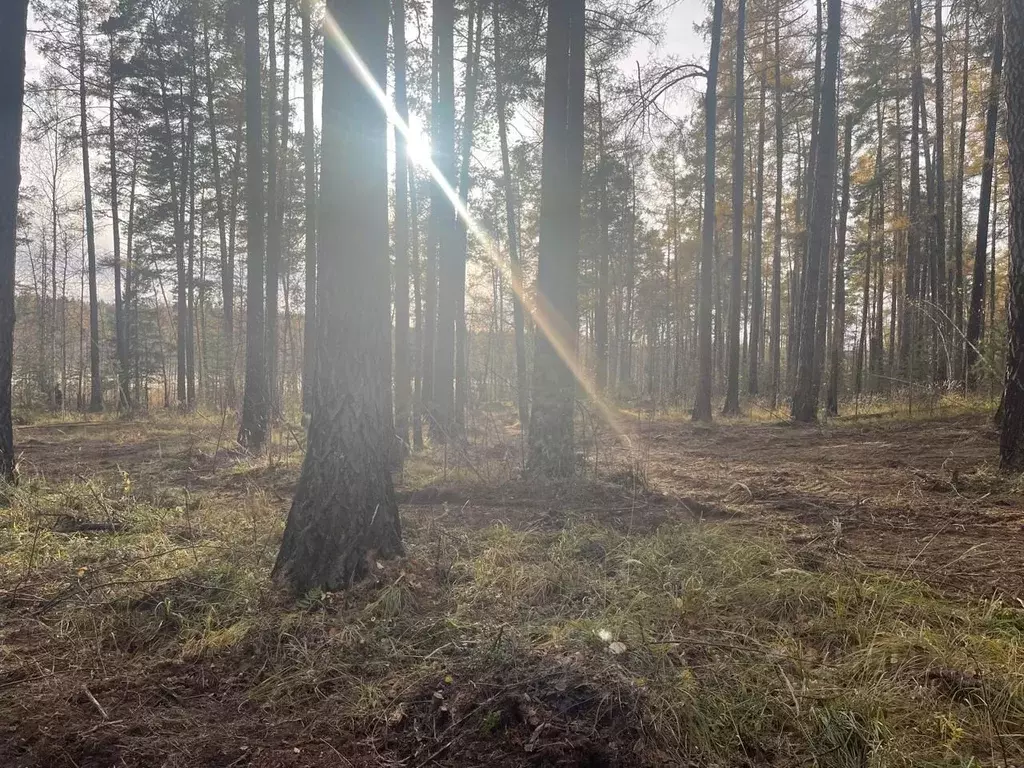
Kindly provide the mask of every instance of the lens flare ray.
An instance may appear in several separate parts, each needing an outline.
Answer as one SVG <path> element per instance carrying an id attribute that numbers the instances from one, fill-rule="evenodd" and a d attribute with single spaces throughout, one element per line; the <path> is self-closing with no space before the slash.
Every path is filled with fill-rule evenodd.
<path id="1" fill-rule="evenodd" d="M 325 18 L 325 38 L 339 49 L 348 65 L 385 113 L 388 121 L 404 137 L 411 159 L 428 173 L 444 194 L 470 234 L 483 246 L 484 256 L 490 264 L 501 271 L 502 275 L 540 330 L 569 369 L 606 425 L 632 450 L 633 445 L 615 410 L 601 394 L 581 364 L 576 354 L 574 341 L 558 331 L 556 322 L 542 307 L 548 303 L 540 299 L 532 305 L 526 301 L 523 286 L 509 264 L 502 259 L 494 239 L 475 219 L 462 199 L 433 161 L 422 137 L 411 129 L 365 64 L 348 37 L 329 11 Z"/>

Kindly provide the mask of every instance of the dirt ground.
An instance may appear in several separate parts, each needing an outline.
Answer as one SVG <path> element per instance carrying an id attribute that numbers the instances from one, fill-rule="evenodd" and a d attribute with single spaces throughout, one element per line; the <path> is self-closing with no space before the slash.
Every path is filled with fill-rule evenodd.
<path id="1" fill-rule="evenodd" d="M 681 419 L 638 419 L 633 435 L 638 454 L 631 467 L 614 461 L 615 441 L 604 439 L 598 461 L 602 484 L 541 487 L 496 475 L 514 476 L 516 460 L 507 444 L 484 447 L 461 475 L 409 470 L 397 479 L 406 530 L 424 551 L 439 550 L 428 575 L 426 561 L 412 556 L 397 581 L 435 578 L 443 542 L 468 530 L 559 531 L 567 519 L 589 521 L 626 535 L 681 524 L 780 540 L 803 572 L 847 567 L 920 580 L 955 601 L 994 597 L 1024 608 L 1024 483 L 997 473 L 997 435 L 987 414 L 960 414 L 932 418 L 839 420 L 814 428 L 779 423 L 726 422 L 703 428 Z M 254 654 L 249 660 L 193 662 L 176 652 L 146 665 L 140 646 L 131 681 L 111 668 L 127 651 L 96 639 L 96 666 L 65 675 L 47 655 L 56 617 L 50 608 L 67 595 L 47 595 L 41 581 L 23 578 L 16 584 L 0 583 L 0 616 L 11 620 L 0 639 L 0 710 L 17 718 L 0 726 L 0 765 L 20 766 L 193 765 L 197 766 L 458 765 L 650 765 L 629 749 L 643 727 L 630 719 L 630 697 L 613 678 L 602 681 L 616 692 L 614 707 L 595 679 L 580 679 L 542 655 L 511 672 L 480 669 L 472 690 L 452 691 L 448 720 L 439 720 L 433 688 L 414 691 L 404 729 L 381 723 L 387 734 L 332 731 L 321 708 L 308 716 L 253 700 L 273 664 Z M 286 433 L 270 462 L 251 462 L 234 450 L 229 427 L 205 418 L 183 430 L 177 422 L 104 422 L 21 427 L 16 432 L 23 474 L 30 482 L 116 484 L 130 481 L 136 495 L 157 497 L 171 489 L 183 496 L 188 529 L 177 533 L 184 549 L 202 538 L 191 530 L 190 498 L 205 509 L 243 507 L 257 494 L 283 519 L 298 474 L 295 435 Z M 484 739 L 478 726 L 473 747 L 457 744 L 456 725 L 497 701 L 504 742 Z M 156 590 L 131 598 L 153 615 L 169 600 Z M 343 598 L 348 609 L 377 598 L 374 586 Z M 196 583 L 182 582 L 198 603 L 207 596 Z M 753 755 L 743 765 L 786 764 Z M 604 550 L 597 543 L 585 557 L 599 563 Z M 454 702 L 466 697 L 463 719 L 455 718 Z M 482 466 L 496 457 L 500 469 L 487 476 Z M 283 611 L 280 595 L 262 606 Z M 109 716 L 99 701 L 113 708 L 131 715 Z M 315 687 L 320 700 L 330 700 L 329 688 Z M 453 609 L 437 597 L 438 616 Z M 577 724 L 581 717 L 591 723 L 585 734 Z M 434 596 L 416 593 L 420 607 Z M 254 515 L 252 538 L 260 537 Z M 272 553 L 273 540 L 259 544 Z"/>
<path id="2" fill-rule="evenodd" d="M 822 427 L 799 427 L 788 424 L 715 426 L 705 429 L 686 423 L 656 422 L 641 429 L 643 443 L 648 447 L 654 485 L 711 522 L 782 534 L 811 561 L 820 545 L 829 544 L 864 566 L 918 579 L 944 590 L 962 591 L 981 597 L 1002 596 L 1014 602 L 1024 597 L 1024 482 L 998 473 L 998 434 L 987 413 L 895 421 L 875 419 L 836 421 Z"/>

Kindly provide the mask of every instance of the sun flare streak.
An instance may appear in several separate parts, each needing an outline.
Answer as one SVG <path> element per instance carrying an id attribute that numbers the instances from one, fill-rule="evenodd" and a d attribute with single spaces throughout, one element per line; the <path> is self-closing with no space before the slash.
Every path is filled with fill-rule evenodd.
<path id="1" fill-rule="evenodd" d="M 458 194 L 433 161 L 429 144 L 419 132 L 412 130 L 399 113 L 391 100 L 369 70 L 346 34 L 329 11 L 325 18 L 325 34 L 327 39 L 339 49 L 348 65 L 385 113 L 388 121 L 404 137 L 410 159 L 426 170 L 450 202 L 456 214 L 464 223 L 468 232 L 483 246 L 486 259 L 499 270 L 535 323 L 564 362 L 597 410 L 603 422 L 632 450 L 632 442 L 613 408 L 601 394 L 582 366 L 575 352 L 575 342 L 558 332 L 556 322 L 539 306 L 532 306 L 526 302 L 522 283 L 508 264 L 501 257 L 494 239 L 474 218 Z"/>

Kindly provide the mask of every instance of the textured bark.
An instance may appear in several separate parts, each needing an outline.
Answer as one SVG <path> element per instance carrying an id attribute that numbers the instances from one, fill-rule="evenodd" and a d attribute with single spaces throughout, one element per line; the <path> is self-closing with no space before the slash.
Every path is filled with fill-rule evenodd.
<path id="1" fill-rule="evenodd" d="M 526 430 L 529 420 L 529 396 L 527 378 L 524 313 L 521 293 L 523 289 L 516 200 L 509 154 L 507 122 L 507 105 L 504 87 L 503 58 L 503 39 L 501 35 L 499 3 L 492 3 L 492 21 L 494 40 L 494 61 L 496 102 L 505 204 L 506 224 L 512 276 L 515 288 L 513 299 L 513 318 L 516 364 L 516 394 L 521 429 Z"/>
<path id="2" fill-rule="evenodd" d="M 812 422 L 817 417 L 818 389 L 815 385 L 815 353 L 817 316 L 821 273 L 826 270 L 832 218 L 832 207 L 835 189 L 837 102 L 837 82 L 839 59 L 841 0 L 828 0 L 828 21 L 824 68 L 820 101 L 821 111 L 818 130 L 806 268 L 803 278 L 802 315 L 799 331 L 800 339 L 796 386 L 793 397 L 792 416 L 795 421 Z"/>
<path id="3" fill-rule="evenodd" d="M 845 262 L 847 221 L 850 205 L 850 176 L 852 133 L 852 119 L 847 118 L 844 135 L 844 158 L 841 200 L 836 241 L 834 311 L 834 320 L 830 353 L 830 368 L 827 399 L 827 413 L 832 416 L 838 415 L 839 386 L 841 377 L 846 323 L 845 288 Z"/>
<path id="4" fill-rule="evenodd" d="M 402 554 L 400 522 L 390 472 L 392 425 L 390 398 L 390 328 L 388 262 L 387 125 L 385 116 L 338 45 L 328 42 L 324 54 L 323 138 L 321 200 L 332 215 L 319 221 L 323 247 L 319 261 L 318 372 L 306 455 L 272 576 L 298 595 L 313 589 L 334 590 L 347 587 L 371 572 L 377 560 Z M 386 83 L 388 4 L 363 0 L 328 0 L 327 9 L 382 89 Z"/>
<path id="5" fill-rule="evenodd" d="M 15 479 L 15 457 L 11 409 L 12 399 L 13 334 L 15 321 L 15 271 L 17 218 L 20 177 L 20 152 L 24 87 L 26 35 L 28 0 L 10 0 L 0 5 L 0 72 L 5 73 L 0 79 L 0 483 L 13 483 Z"/>
<path id="6" fill-rule="evenodd" d="M 557 477 L 569 476 L 574 472 L 573 427 L 576 380 L 564 357 L 575 355 L 577 323 L 577 278 L 583 150 L 584 42 L 584 0 L 549 0 L 546 52 L 540 222 L 537 294 L 538 327 L 533 368 L 533 406 L 529 431 L 527 467 L 531 472 Z"/>
<path id="7" fill-rule="evenodd" d="M 726 396 L 722 414 L 729 415 L 739 415 L 740 326 L 742 299 L 743 227 L 745 157 L 744 131 L 745 111 L 745 92 L 744 81 L 746 0 L 738 0 L 736 40 L 735 75 L 735 107 L 732 182 L 732 243 L 728 330 L 728 364 Z"/>
<path id="8" fill-rule="evenodd" d="M 258 0 L 246 0 L 244 7 L 244 48 L 246 133 L 247 265 L 246 308 L 246 373 L 243 398 L 242 420 L 238 440 L 241 445 L 256 454 L 262 450 L 267 436 L 269 409 L 264 350 L 264 303 L 263 288 L 264 266 L 264 219 L 261 86 Z"/>
<path id="9" fill-rule="evenodd" d="M 1010 270 L 1008 311 L 1009 349 L 1002 412 L 1000 448 L 1001 467 L 1013 471 L 1024 471 L 1024 2 L 1005 0 L 1004 5 L 1005 18 L 1006 74 L 1005 87 L 1006 109 L 1006 128 L 1009 175 L 1009 200 L 1008 229 Z"/>
<path id="10" fill-rule="evenodd" d="M 317 283 L 317 206 L 315 132 L 313 94 L 313 47 L 311 23 L 311 0 L 300 0 L 302 48 L 304 133 L 303 139 L 304 177 L 304 281 L 305 294 L 303 348 L 303 411 L 311 414 L 313 403 L 313 384 L 315 373 L 316 287 Z"/>
<path id="11" fill-rule="evenodd" d="M 813 99 L 811 121 L 811 127 L 803 184 L 798 191 L 798 200 L 797 211 L 802 220 L 803 227 L 798 250 L 801 266 L 799 270 L 798 291 L 799 300 L 794 302 L 796 332 L 792 337 L 792 349 L 791 356 L 798 368 L 801 352 L 801 345 L 804 337 L 801 331 L 806 307 L 802 299 L 807 289 L 805 282 L 807 273 L 808 242 L 811 224 L 814 185 L 816 180 L 815 169 L 821 112 L 822 48 L 823 21 L 822 4 L 825 0 L 814 0 L 816 14 L 814 80 L 812 95 Z M 800 191 L 804 192 L 802 206 L 799 202 Z"/>
<path id="12" fill-rule="evenodd" d="M 995 146 L 1001 88 L 1001 75 L 1003 60 L 1003 24 L 1002 7 L 997 9 L 995 36 L 986 118 L 983 168 L 979 204 L 978 223 L 969 316 L 967 324 L 964 374 L 966 384 L 972 375 L 972 370 L 979 357 L 979 345 L 983 335 L 983 316 L 986 288 L 986 254 L 989 230 L 989 219 L 992 196 Z M 1016 0 L 1007 0 L 1011 6 Z"/>
<path id="13" fill-rule="evenodd" d="M 395 160 L 394 301 L 395 330 L 394 347 L 394 405 L 395 429 L 399 444 L 399 450 L 403 456 L 409 443 L 409 433 L 412 392 L 409 359 L 410 309 L 409 298 L 409 168 L 406 141 L 401 131 L 396 126 L 394 133 L 396 152 Z M 405 23 L 405 0 L 393 0 L 392 25 L 394 44 L 395 102 L 399 117 L 408 125 Z"/>
<path id="14" fill-rule="evenodd" d="M 711 34 L 711 46 L 705 100 L 705 149 L 703 206 L 698 307 L 698 372 L 697 391 L 691 417 L 696 421 L 709 422 L 712 418 L 712 384 L 714 362 L 712 340 L 712 274 L 715 268 L 715 161 L 717 118 L 717 82 L 722 29 L 723 0 L 715 0 Z"/>

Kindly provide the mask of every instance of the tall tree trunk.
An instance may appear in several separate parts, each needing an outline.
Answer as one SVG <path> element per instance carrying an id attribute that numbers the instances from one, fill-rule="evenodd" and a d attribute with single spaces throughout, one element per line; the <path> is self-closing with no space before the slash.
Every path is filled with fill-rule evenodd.
<path id="1" fill-rule="evenodd" d="M 429 214 L 423 288 L 424 308 L 423 330 L 420 341 L 421 407 L 426 413 L 428 422 L 433 430 L 435 357 L 438 313 L 438 275 L 440 252 L 439 236 L 443 217 L 448 205 L 440 185 L 432 182 L 430 186 Z M 435 23 L 432 27 L 431 106 L 431 138 L 432 158 L 438 169 L 442 168 L 439 151 L 442 121 L 439 106 L 439 75 L 440 63 L 438 54 L 440 25 Z"/>
<path id="2" fill-rule="evenodd" d="M 415 340 L 413 346 L 415 357 L 412 404 L 412 420 L 413 448 L 422 449 L 424 445 L 422 427 L 422 388 L 424 380 L 422 373 L 422 354 L 423 346 L 422 339 L 424 331 L 422 278 L 419 239 L 418 186 L 415 171 L 410 174 L 409 195 L 409 207 L 411 226 L 411 264 L 414 320 L 415 324 Z"/>
<path id="3" fill-rule="evenodd" d="M 841 203 L 840 207 L 836 245 L 834 311 L 834 319 L 830 357 L 830 369 L 827 399 L 827 410 L 829 415 L 838 416 L 839 387 L 842 370 L 846 322 L 845 291 L 845 261 L 847 222 L 850 204 L 850 177 L 852 130 L 852 118 L 847 118 L 844 135 L 844 160 Z"/>
<path id="4" fill-rule="evenodd" d="M 799 329 L 800 339 L 796 389 L 793 396 L 792 414 L 794 421 L 813 422 L 817 415 L 818 390 L 815 386 L 815 356 L 816 330 L 820 275 L 827 267 L 827 263 L 835 186 L 837 103 L 837 83 L 839 60 L 841 0 L 828 0 L 828 22 L 821 96 L 821 112 L 816 143 L 816 156 L 806 266 L 803 282 L 802 319 Z"/>
<path id="5" fill-rule="evenodd" d="M 400 522 L 389 468 L 393 435 L 391 408 L 388 255 L 387 120 L 346 54 L 333 41 L 325 45 L 321 193 L 324 209 L 333 213 L 319 222 L 324 249 L 319 260 L 317 364 L 314 405 L 302 470 L 272 575 L 298 595 L 313 589 L 338 590 L 375 571 L 376 560 L 402 554 Z M 388 4 L 363 0 L 327 0 L 328 23 L 332 36 L 348 36 L 346 44 L 354 47 L 380 89 L 386 83 Z"/>
<path id="6" fill-rule="evenodd" d="M 258 0 L 246 0 L 244 7 L 244 44 L 246 135 L 247 294 L 246 299 L 246 373 L 243 397 L 242 421 L 238 439 L 241 445 L 254 453 L 261 452 L 266 441 L 269 417 L 268 380 L 265 367 L 263 278 L 264 274 L 264 220 L 261 81 Z"/>
<path id="7" fill-rule="evenodd" d="M 113 247 L 114 290 L 115 312 L 115 346 L 118 363 L 118 410 L 123 411 L 130 409 L 130 377 L 125 322 L 125 312 L 122 287 L 122 272 L 119 213 L 118 204 L 118 180 L 117 149 L 115 131 L 116 112 L 115 105 L 115 89 L 116 81 L 113 31 L 108 31 L 109 51 L 108 127 L 108 147 L 111 188 L 111 220 Z"/>
<path id="8" fill-rule="evenodd" d="M 282 234 L 277 213 L 281 191 L 279 187 L 283 177 L 279 163 L 280 129 L 283 122 L 279 114 L 276 27 L 275 7 L 279 0 L 267 0 L 268 69 L 267 142 L 266 233 L 265 278 L 265 332 L 264 351 L 267 382 L 266 394 L 269 399 L 270 418 L 275 419 L 280 416 L 280 404 L 278 400 L 278 313 L 280 277 L 282 258 Z M 281 99 L 282 108 L 287 109 L 287 104 Z"/>
<path id="9" fill-rule="evenodd" d="M 924 94 L 921 85 L 921 21 L 917 6 L 917 0 L 910 0 L 910 29 L 912 56 L 912 89 L 911 96 L 912 108 L 910 150 L 910 185 L 908 197 L 907 262 L 904 278 L 904 313 L 900 347 L 900 374 L 910 388 L 914 386 L 921 314 L 919 303 L 924 295 L 923 281 L 925 274 L 922 250 L 923 217 L 921 207 L 920 169 L 922 106 L 920 96 Z"/>
<path id="10" fill-rule="evenodd" d="M 219 157 L 217 122 L 209 37 L 209 16 L 204 12 L 203 25 L 203 39 L 205 51 L 205 78 L 208 128 L 210 137 L 214 188 L 220 259 L 223 321 L 223 346 L 225 350 L 222 373 L 225 387 L 225 402 L 233 404 L 236 398 L 234 379 L 234 317 L 233 313 L 234 295 L 234 274 L 232 257 L 228 249 L 227 224 Z"/>
<path id="11" fill-rule="evenodd" d="M 12 387 L 15 311 L 15 274 L 17 217 L 20 179 L 20 154 L 23 104 L 28 0 L 11 0 L 0 5 L 0 72 L 6 73 L 0 79 L 0 483 L 13 483 L 15 479 L 15 455 L 12 421 Z"/>
<path id="12" fill-rule="evenodd" d="M 989 331 L 994 331 L 995 321 L 995 310 L 997 302 L 996 289 L 996 259 L 998 224 L 998 173 L 994 171 L 993 178 L 990 226 L 991 238 L 991 256 L 988 260 L 989 268 L 988 311 L 989 315 L 988 324 Z M 993 166 L 997 159 L 993 157 Z"/>
<path id="13" fill-rule="evenodd" d="M 995 147 L 1001 86 L 1001 75 L 1003 60 L 1003 30 L 1002 1 L 996 9 L 996 25 L 986 119 L 983 168 L 979 203 L 978 224 L 969 317 L 967 325 L 967 344 L 965 358 L 965 385 L 972 375 L 974 366 L 979 357 L 979 346 L 983 333 L 983 313 L 985 301 L 986 273 L 986 252 L 989 230 L 989 219 L 992 193 Z"/>
<path id="14" fill-rule="evenodd" d="M 968 92 L 971 32 L 970 28 L 971 12 L 971 3 L 964 3 L 964 32 L 961 95 L 961 107 L 960 126 L 955 187 L 954 234 L 954 268 L 952 298 L 955 329 L 954 360 L 954 377 L 959 382 L 966 382 L 963 368 L 965 360 L 962 340 L 964 332 L 964 238 L 963 215 L 964 191 L 964 171 L 968 122 Z"/>
<path id="15" fill-rule="evenodd" d="M 712 418 L 712 408 L 711 404 L 714 360 L 712 342 L 712 274 L 715 268 L 715 177 L 718 69 L 722 30 L 723 0 L 715 0 L 712 21 L 710 58 L 707 75 L 707 88 L 705 98 L 705 147 L 703 209 L 701 231 L 702 235 L 698 305 L 698 373 L 697 390 L 692 416 L 695 421 L 710 422 Z"/>
<path id="16" fill-rule="evenodd" d="M 185 299 L 185 239 L 183 213 L 184 187 L 179 188 L 174 148 L 176 141 L 170 122 L 170 109 L 165 71 L 162 67 L 158 73 L 161 102 L 161 109 L 169 170 L 168 181 L 171 201 L 174 235 L 174 249 L 177 283 L 176 310 L 176 399 L 179 406 L 183 407 L 186 402 L 185 374 L 186 370 L 185 351 L 185 329 L 187 321 Z M 182 176 L 187 172 L 186 160 L 183 156 L 181 160 Z M 158 48 L 157 55 L 162 58 L 162 51 Z"/>
<path id="17" fill-rule="evenodd" d="M 506 224 L 513 285 L 513 316 L 516 368 L 516 396 L 521 430 L 525 431 L 529 422 L 529 397 L 527 377 L 521 258 L 519 244 L 517 209 L 510 161 L 507 125 L 507 102 L 504 85 L 504 39 L 501 34 L 499 3 L 492 3 L 492 21 L 494 40 L 494 63 L 496 102 L 505 204 Z"/>
<path id="18" fill-rule="evenodd" d="M 885 244 L 885 189 L 883 169 L 884 159 L 884 106 L 880 101 L 876 109 L 877 141 L 875 171 L 878 189 L 877 202 L 877 221 L 878 243 L 877 276 L 874 300 L 875 305 L 874 324 L 868 348 L 868 360 L 871 377 L 869 381 L 870 390 L 874 391 L 878 389 L 882 379 L 885 350 L 884 344 Z"/>
<path id="19" fill-rule="evenodd" d="M 745 46 L 746 0 L 738 0 L 736 40 L 735 77 L 735 107 L 732 188 L 732 213 L 733 223 L 728 332 L 728 366 L 726 395 L 723 411 L 725 415 L 739 415 L 740 327 L 742 296 L 743 226 L 745 156 L 744 131 L 745 109 L 745 87 L 744 80 Z"/>
<path id="20" fill-rule="evenodd" d="M 85 0 L 78 0 L 77 8 L 78 18 L 78 60 L 80 121 L 86 240 L 88 259 L 89 307 L 89 329 L 90 393 L 89 410 L 93 412 L 103 411 L 102 382 L 100 371 L 100 344 L 96 254 L 89 146 L 87 101 L 85 30 Z"/>
<path id="21" fill-rule="evenodd" d="M 871 304 L 871 282 L 873 266 L 873 253 L 875 226 L 875 208 L 876 192 L 872 191 L 869 198 L 868 211 L 868 227 L 865 257 L 860 329 L 856 352 L 854 386 L 855 397 L 859 399 L 863 389 L 869 341 L 869 312 Z"/>
<path id="22" fill-rule="evenodd" d="M 635 166 L 630 162 L 627 171 L 629 175 L 629 208 L 625 216 L 628 230 L 627 235 L 626 258 L 623 280 L 624 305 L 621 321 L 621 330 L 619 334 L 619 359 L 618 388 L 627 394 L 631 392 L 633 383 L 632 362 L 633 327 L 635 286 L 637 213 L 635 186 Z"/>
<path id="23" fill-rule="evenodd" d="M 759 116 L 757 140 L 757 166 L 755 188 L 755 206 L 751 261 L 750 283 L 751 289 L 749 365 L 748 392 L 752 395 L 759 395 L 759 368 L 763 336 L 763 284 L 762 279 L 763 247 L 764 186 L 767 78 L 766 56 L 768 45 L 768 24 L 766 20 L 760 65 L 761 71 L 759 101 Z"/>
<path id="24" fill-rule="evenodd" d="M 942 0 L 935 0 L 935 141 L 934 160 L 935 200 L 934 221 L 936 277 L 939 288 L 938 304 L 939 316 L 948 315 L 949 308 L 947 278 L 946 252 L 947 244 L 946 220 L 945 149 L 945 87 Z M 947 358 L 942 349 L 937 349 L 936 371 L 937 381 L 942 382 L 949 376 L 946 364 Z"/>
<path id="25" fill-rule="evenodd" d="M 482 38 L 483 4 L 477 0 L 468 5 L 467 56 L 465 82 L 465 100 L 460 148 L 459 196 L 464 206 L 468 206 L 468 199 L 471 182 L 471 162 L 473 143 Z M 453 426 L 461 434 L 465 431 L 465 411 L 469 398 L 468 343 L 469 339 L 466 321 L 466 264 L 468 248 L 468 234 L 465 219 L 456 217 L 456 239 L 458 282 L 457 286 L 458 300 L 456 316 L 456 363 Z"/>
<path id="26" fill-rule="evenodd" d="M 799 245 L 799 256 L 801 263 L 798 294 L 801 298 L 805 295 L 806 264 L 808 253 L 808 240 L 811 223 L 814 184 L 816 179 L 815 166 L 818 144 L 821 107 L 822 49 L 823 20 L 822 5 L 823 0 L 814 0 L 816 13 L 814 77 L 812 95 L 811 129 L 803 185 L 800 189 L 803 193 L 803 206 L 798 205 L 797 209 L 802 225 L 801 241 Z M 803 326 L 805 306 L 801 299 L 795 303 L 795 317 L 797 330 L 794 340 L 792 353 L 796 361 L 800 359 L 803 334 L 799 329 Z"/>
<path id="27" fill-rule="evenodd" d="M 315 132 L 313 94 L 314 90 L 313 73 L 313 47 L 311 21 L 311 0 L 300 0 L 302 47 L 304 129 L 303 137 L 304 181 L 304 281 L 305 293 L 303 347 L 303 413 L 311 413 L 313 405 L 313 386 L 316 368 L 315 363 L 317 259 L 317 206 Z"/>
<path id="28" fill-rule="evenodd" d="M 584 48 L 584 0 L 549 0 L 546 51 L 540 226 L 537 290 L 538 329 L 533 368 L 533 407 L 530 422 L 527 465 L 531 472 L 558 477 L 571 476 L 575 467 L 573 431 L 576 380 L 568 362 L 575 358 L 577 326 L 577 282 L 583 154 Z"/>
<path id="29" fill-rule="evenodd" d="M 186 325 L 185 329 L 187 386 L 186 391 L 187 407 L 190 411 L 196 408 L 196 383 L 195 294 L 196 282 L 195 278 L 196 222 L 196 174 L 195 117 L 194 108 L 196 97 L 196 76 L 194 51 L 192 50 L 188 105 L 186 151 L 188 172 L 186 182 L 189 220 L 187 268 Z"/>
<path id="30" fill-rule="evenodd" d="M 770 325 L 770 350 L 772 370 L 770 388 L 770 400 L 773 411 L 778 405 L 778 396 L 781 384 L 781 287 L 783 158 L 784 148 L 780 44 L 781 8 L 779 5 L 774 26 L 774 109 L 776 170 L 774 221 L 774 239 L 772 269 L 772 291 Z"/>
<path id="31" fill-rule="evenodd" d="M 409 358 L 410 311 L 409 296 L 409 167 L 406 141 L 402 132 L 396 127 L 394 131 L 395 151 L 395 230 L 394 303 L 395 329 L 394 348 L 395 426 L 400 454 L 404 456 L 409 442 L 409 423 L 412 397 Z M 405 32 L 405 0 L 393 0 L 392 23 L 394 47 L 395 102 L 399 116 L 407 124 L 409 119 L 406 78 L 407 58 Z"/>
<path id="32" fill-rule="evenodd" d="M 452 204 L 439 189 L 432 200 L 432 214 L 435 218 L 439 278 L 432 400 L 434 436 L 445 441 L 454 431 L 455 323 L 464 284 L 460 285 L 461 272 L 456 241 L 456 221 Z M 448 183 L 455 187 L 454 38 L 455 17 L 454 0 L 434 0 L 434 24 L 437 30 L 438 93 L 433 118 L 437 123 L 438 142 L 435 146 L 435 163 Z"/>
<path id="33" fill-rule="evenodd" d="M 1009 241 L 1009 289 L 1008 312 L 1009 342 L 1005 388 L 1003 399 L 1000 448 L 1001 468 L 1019 472 L 1024 469 L 1024 5 L 1020 2 L 1004 2 L 1007 67 L 1005 87 L 1009 183 L 1008 237 Z"/>

